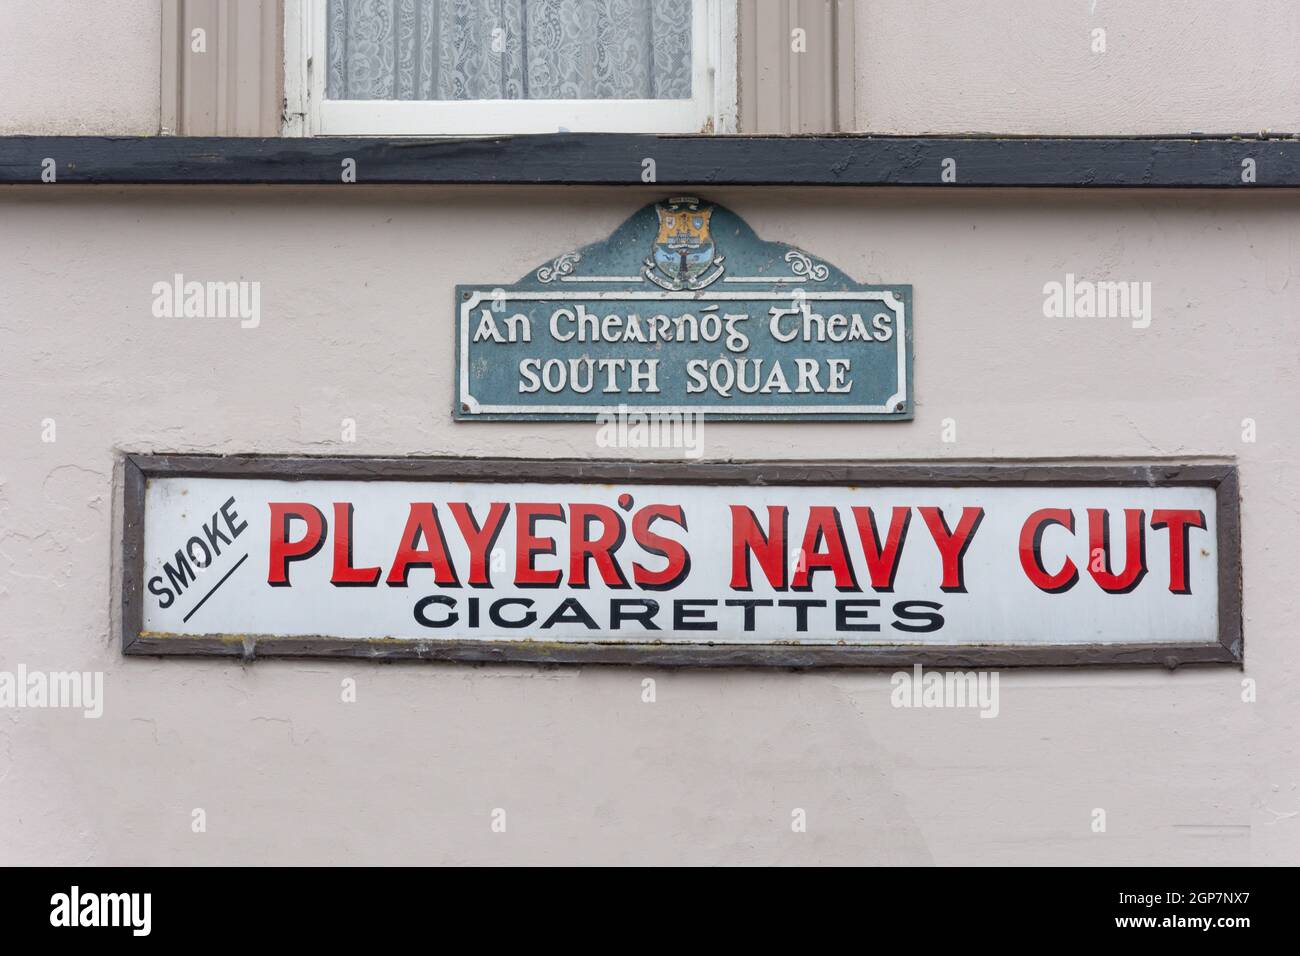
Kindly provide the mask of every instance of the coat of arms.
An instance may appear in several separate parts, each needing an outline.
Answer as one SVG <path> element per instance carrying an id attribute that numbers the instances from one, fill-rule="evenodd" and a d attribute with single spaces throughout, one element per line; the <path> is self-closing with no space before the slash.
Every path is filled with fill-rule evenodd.
<path id="1" fill-rule="evenodd" d="M 659 228 L 650 256 L 644 262 L 643 276 L 666 290 L 674 291 L 703 289 L 722 275 L 724 258 L 718 255 L 710 230 L 710 223 L 713 207 L 693 197 L 675 197 L 656 206 Z"/>

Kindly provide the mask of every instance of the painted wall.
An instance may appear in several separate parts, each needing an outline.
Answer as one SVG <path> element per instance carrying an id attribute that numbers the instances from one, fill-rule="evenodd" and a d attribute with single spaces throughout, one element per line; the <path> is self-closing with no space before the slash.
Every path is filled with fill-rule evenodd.
<path id="1" fill-rule="evenodd" d="M 0 863 L 842 862 L 849 863 L 1294 863 L 1300 856 L 1300 655 L 1295 636 L 1300 365 L 1299 197 L 1286 194 L 727 190 L 705 195 L 740 212 L 762 236 L 795 243 L 865 281 L 915 284 L 917 416 L 911 424 L 707 426 L 704 457 L 819 459 L 1234 457 L 1242 468 L 1246 669 L 1005 671 L 997 719 L 963 711 L 892 709 L 888 673 L 682 672 L 642 669 L 123 659 L 115 630 L 116 464 L 123 451 L 599 456 L 594 425 L 453 424 L 450 300 L 455 281 L 511 280 L 559 253 L 601 238 L 656 192 L 633 190 L 382 189 L 361 186 L 312 190 L 23 187 L 0 190 L 0 621 L 0 669 L 104 670 L 104 717 L 59 710 L 0 712 Z M 1044 319 L 1042 285 L 1066 275 L 1152 282 L 1155 320 L 1143 331 L 1122 320 Z M 261 281 L 263 323 L 153 318 L 151 286 L 180 272 L 188 278 Z M 1258 681 L 1258 702 L 1242 703 L 1242 676 Z M 341 419 L 357 420 L 357 442 L 340 442 Z M 492 809 L 507 810 L 507 833 L 491 832 Z M 643 678 L 657 680 L 657 702 L 641 703 Z M 357 680 L 357 702 L 339 701 L 344 678 Z M 1107 833 L 1090 831 L 1094 807 L 1107 811 Z M 791 832 L 793 809 L 807 811 L 808 833 Z M 193 809 L 206 810 L 207 833 L 190 832 Z M 941 442 L 943 419 L 956 419 L 957 442 Z M 1242 419 L 1256 420 L 1258 441 L 1242 442 Z"/>
<path id="2" fill-rule="evenodd" d="M 0 36 L 4 51 L 0 63 L 0 135 L 31 134 L 64 135 L 150 135 L 158 133 L 160 110 L 160 64 L 161 0 L 115 0 L 111 3 L 94 3 L 83 0 L 43 0 L 37 4 L 22 0 L 0 0 Z"/>
<path id="3" fill-rule="evenodd" d="M 1295 132 L 1300 129 L 1300 6 L 1290 0 L 995 0 L 858 0 L 855 11 L 857 42 L 857 130 L 890 133 L 1130 134 Z M 1105 52 L 1097 52 L 1095 30 L 1104 30 Z"/>
<path id="4" fill-rule="evenodd" d="M 858 0 L 855 15 L 857 51 L 856 130 L 892 133 L 986 132 L 1080 134 L 1300 131 L 1300 7 L 1291 0 L 1076 0 L 1054 3 L 1026 0 Z M 7 53 L 0 61 L 0 134 L 153 134 L 159 130 L 161 0 L 116 0 L 112 5 L 56 0 L 38 4 L 0 0 L 0 32 Z M 254 17 L 240 20 L 243 42 L 255 41 Z M 1106 53 L 1094 53 L 1094 29 L 1106 30 Z"/>

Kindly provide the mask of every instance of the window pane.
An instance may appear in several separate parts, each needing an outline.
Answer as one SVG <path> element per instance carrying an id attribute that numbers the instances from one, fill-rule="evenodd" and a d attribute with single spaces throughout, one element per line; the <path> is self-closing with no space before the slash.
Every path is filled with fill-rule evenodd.
<path id="1" fill-rule="evenodd" d="M 329 0 L 327 29 L 328 69 L 325 94 L 331 100 L 621 99 L 689 99 L 691 95 L 691 0 Z"/>

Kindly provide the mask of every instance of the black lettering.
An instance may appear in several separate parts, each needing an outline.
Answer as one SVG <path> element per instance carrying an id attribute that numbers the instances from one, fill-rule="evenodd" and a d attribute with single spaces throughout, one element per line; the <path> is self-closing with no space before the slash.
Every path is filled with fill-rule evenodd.
<path id="1" fill-rule="evenodd" d="M 542 625 L 542 629 L 548 629 L 556 625 L 569 623 L 580 624 L 591 630 L 597 630 L 598 626 L 593 618 L 583 607 L 579 600 L 571 597 L 565 599 L 545 621 Z"/>
<path id="2" fill-rule="evenodd" d="M 925 621 L 929 623 L 918 625 L 906 624 L 899 621 L 893 622 L 892 626 L 896 629 L 911 633 L 928 633 L 940 630 L 944 624 L 944 617 L 938 613 L 942 608 L 942 603 L 918 600 L 897 602 L 893 607 L 893 614 L 904 621 Z M 933 613 L 922 612 L 916 613 L 910 609 L 915 607 L 930 609 Z"/>
<path id="3" fill-rule="evenodd" d="M 206 568 L 212 563 L 213 557 L 207 545 L 202 538 L 195 536 L 187 541 L 185 550 L 188 558 L 199 568 Z M 203 559 L 201 562 L 195 552 L 195 544 L 202 551 Z"/>
<path id="4" fill-rule="evenodd" d="M 173 558 L 177 565 L 174 569 L 170 563 L 164 563 L 164 571 L 178 596 L 185 590 L 189 583 L 194 583 L 196 577 L 182 550 L 178 549 Z"/>
<path id="5" fill-rule="evenodd" d="M 537 616 L 531 609 L 534 603 L 533 599 L 525 598 L 507 598 L 494 601 L 489 607 L 489 618 L 494 625 L 501 628 L 514 629 L 529 627 L 536 622 Z M 509 620 L 502 616 L 501 609 L 514 605 L 525 608 L 526 612 L 520 620 Z"/>
<path id="6" fill-rule="evenodd" d="M 211 549 L 216 556 L 221 556 L 221 548 L 218 541 L 228 545 L 232 543 L 218 525 L 219 512 L 214 511 L 212 515 L 211 524 L 203 524 L 202 529 Z"/>
<path id="7" fill-rule="evenodd" d="M 175 596 L 171 589 L 162 584 L 162 580 L 161 576 L 154 576 L 148 580 L 148 588 L 150 592 L 160 597 L 159 605 L 163 610 L 169 607 L 175 602 Z"/>
<path id="8" fill-rule="evenodd" d="M 612 599 L 610 603 L 610 615 L 611 629 L 618 631 L 625 620 L 637 621 L 647 630 L 661 630 L 653 619 L 660 609 L 659 602 L 651 599 Z M 632 606 L 640 606 L 640 610 L 633 610 Z"/>
<path id="9" fill-rule="evenodd" d="M 238 537 L 248 526 L 246 521 L 240 521 L 238 514 L 232 509 L 236 499 L 232 496 L 220 507 L 220 512 L 225 519 L 232 538 Z M 238 527 L 234 524 L 238 521 Z"/>
<path id="10" fill-rule="evenodd" d="M 756 607 L 771 607 L 775 603 L 771 600 L 757 599 L 732 599 L 725 602 L 725 606 L 738 606 L 744 608 L 743 628 L 744 632 L 751 632 L 755 630 Z"/>
<path id="11" fill-rule="evenodd" d="M 869 608 L 880 607 L 880 600 L 864 599 L 860 600 L 839 600 L 835 602 L 837 631 L 870 632 L 880 632 L 880 625 L 868 623 L 858 624 L 852 622 L 860 620 L 865 621 L 869 616 Z"/>
<path id="12" fill-rule="evenodd" d="M 719 604 L 719 600 L 676 600 L 672 603 L 674 608 L 673 624 L 674 630 L 694 630 L 715 631 L 719 628 L 717 622 L 701 620 L 707 607 L 713 607 Z"/>
<path id="13" fill-rule="evenodd" d="M 808 631 L 808 609 L 814 607 L 827 607 L 827 601 L 823 600 L 801 599 L 778 600 L 778 605 L 784 607 L 792 607 L 796 609 L 796 631 L 801 633 Z"/>
<path id="14" fill-rule="evenodd" d="M 434 628 L 445 628 L 453 625 L 459 620 L 459 615 L 453 611 L 440 621 L 435 621 L 427 616 L 426 611 L 430 606 L 435 604 L 454 609 L 457 599 L 443 595 L 431 595 L 420 600 L 414 607 L 414 616 L 416 621 L 423 626 Z"/>

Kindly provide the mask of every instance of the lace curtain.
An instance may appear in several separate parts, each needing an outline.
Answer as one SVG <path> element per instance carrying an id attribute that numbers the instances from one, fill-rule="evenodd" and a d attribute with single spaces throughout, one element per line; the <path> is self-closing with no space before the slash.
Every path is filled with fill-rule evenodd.
<path id="1" fill-rule="evenodd" d="M 682 99 L 691 97 L 691 0 L 328 0 L 326 96 L 331 99 L 390 100 L 563 99 Z"/>

